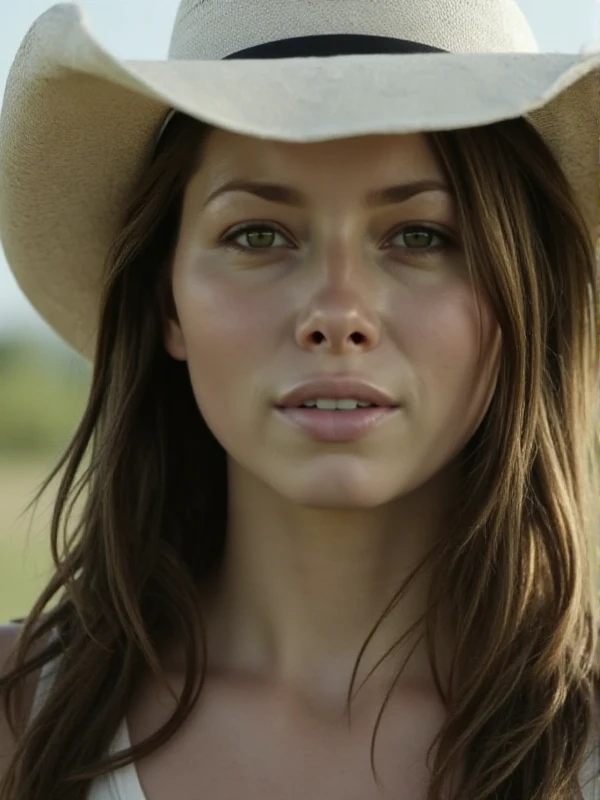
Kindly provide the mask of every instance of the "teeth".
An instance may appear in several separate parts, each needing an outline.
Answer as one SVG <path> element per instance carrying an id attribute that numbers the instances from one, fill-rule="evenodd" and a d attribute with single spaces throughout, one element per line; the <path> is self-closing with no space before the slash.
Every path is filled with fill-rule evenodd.
<path id="1" fill-rule="evenodd" d="M 316 399 L 318 400 L 305 402 L 302 407 L 315 408 L 315 407 L 322 410 L 354 410 L 357 408 L 374 407 L 374 404 L 369 403 L 352 399 L 342 399 L 338 400 L 330 399 Z"/>

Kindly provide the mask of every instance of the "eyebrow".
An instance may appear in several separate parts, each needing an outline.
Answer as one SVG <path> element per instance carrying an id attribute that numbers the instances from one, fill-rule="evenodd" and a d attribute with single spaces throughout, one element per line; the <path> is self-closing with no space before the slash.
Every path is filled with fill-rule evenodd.
<path id="1" fill-rule="evenodd" d="M 284 185 L 255 181 L 235 180 L 227 183 L 213 191 L 204 202 L 203 208 L 219 196 L 231 192 L 244 192 L 252 194 L 269 201 L 297 207 L 304 207 L 308 205 L 308 198 L 297 189 Z M 374 207 L 402 203 L 419 194 L 427 192 L 445 192 L 451 196 L 455 195 L 448 185 L 442 181 L 429 179 L 392 186 L 369 192 L 366 198 L 366 207 Z"/>

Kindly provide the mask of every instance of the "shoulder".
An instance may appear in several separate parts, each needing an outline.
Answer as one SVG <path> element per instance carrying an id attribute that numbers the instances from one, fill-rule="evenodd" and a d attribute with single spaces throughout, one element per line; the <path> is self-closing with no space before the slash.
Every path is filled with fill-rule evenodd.
<path id="1" fill-rule="evenodd" d="M 0 624 L 0 679 L 8 672 L 8 662 L 15 649 L 22 626 L 20 623 Z M 14 739 L 6 718 L 4 706 L 4 694 L 0 691 L 0 778 L 3 774 L 5 766 L 11 758 L 14 751 Z M 37 684 L 41 671 L 41 667 L 29 674 L 25 680 L 23 694 L 23 712 L 27 720 L 33 704 Z"/>

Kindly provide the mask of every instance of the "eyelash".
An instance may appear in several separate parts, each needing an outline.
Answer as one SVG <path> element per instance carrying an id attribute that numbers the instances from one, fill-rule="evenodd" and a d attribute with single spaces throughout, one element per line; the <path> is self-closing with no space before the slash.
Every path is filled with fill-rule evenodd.
<path id="1" fill-rule="evenodd" d="M 285 234 L 276 226 L 262 223 L 248 223 L 236 228 L 220 239 L 220 243 L 225 247 L 246 254 L 255 254 L 267 252 L 276 249 L 275 247 L 254 248 L 242 246 L 234 240 L 246 233 L 253 232 L 271 232 L 278 233 L 286 238 Z M 442 241 L 442 245 L 426 248 L 411 248 L 407 247 L 401 248 L 425 257 L 454 245 L 454 240 L 447 234 L 443 233 L 436 228 L 423 224 L 412 224 L 402 226 L 391 235 L 390 239 L 394 239 L 401 234 L 409 232 L 425 232 L 438 237 Z"/>

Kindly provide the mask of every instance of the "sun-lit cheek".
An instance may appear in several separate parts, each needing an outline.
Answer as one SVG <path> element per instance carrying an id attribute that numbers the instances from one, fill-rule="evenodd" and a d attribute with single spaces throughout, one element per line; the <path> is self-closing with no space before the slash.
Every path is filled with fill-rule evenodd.
<path id="1" fill-rule="evenodd" d="M 416 368 L 428 372 L 440 385 L 440 391 L 446 386 L 449 390 L 452 385 L 471 386 L 482 368 L 479 362 L 480 354 L 485 366 L 488 356 L 494 353 L 494 321 L 488 306 L 483 298 L 479 300 L 481 319 L 478 311 L 477 300 L 468 284 L 461 280 L 449 283 L 438 290 L 413 294 L 410 303 L 404 303 L 399 313 L 399 341 Z"/>
<path id="2" fill-rule="evenodd" d="M 249 287 L 242 282 L 228 279 L 215 275 L 207 276 L 197 272 L 189 275 L 180 282 L 176 299 L 183 335 L 189 351 L 201 353 L 209 350 L 218 353 L 222 359 L 247 359 L 253 351 L 258 350 L 273 339 L 273 328 L 278 327 L 281 307 L 273 293 L 253 287 Z"/>

